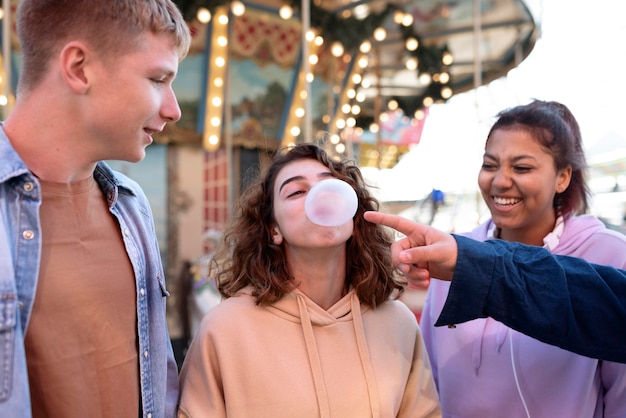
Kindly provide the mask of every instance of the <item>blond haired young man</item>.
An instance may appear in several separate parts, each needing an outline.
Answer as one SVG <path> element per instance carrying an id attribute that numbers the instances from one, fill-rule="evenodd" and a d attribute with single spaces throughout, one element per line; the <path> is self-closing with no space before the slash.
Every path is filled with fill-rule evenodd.
<path id="1" fill-rule="evenodd" d="M 0 338 L 0 417 L 174 417 L 178 393 L 177 372 L 165 321 L 165 282 L 151 211 L 145 195 L 136 183 L 109 168 L 102 160 L 141 161 L 153 135 L 181 116 L 172 85 L 180 60 L 186 55 L 190 40 L 189 31 L 177 7 L 169 0 L 20 0 L 17 11 L 17 29 L 23 58 L 14 110 L 0 128 Z"/>

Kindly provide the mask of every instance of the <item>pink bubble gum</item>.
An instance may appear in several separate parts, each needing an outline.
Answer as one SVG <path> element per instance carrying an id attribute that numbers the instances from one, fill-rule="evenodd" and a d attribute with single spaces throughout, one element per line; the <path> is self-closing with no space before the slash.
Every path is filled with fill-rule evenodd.
<path id="1" fill-rule="evenodd" d="M 319 182 L 310 189 L 305 200 L 305 212 L 307 216 L 313 223 L 324 226 L 337 226 L 342 225 L 350 220 L 355 215 L 358 205 L 358 199 L 354 190 L 348 183 L 338 179 L 327 179 Z"/>

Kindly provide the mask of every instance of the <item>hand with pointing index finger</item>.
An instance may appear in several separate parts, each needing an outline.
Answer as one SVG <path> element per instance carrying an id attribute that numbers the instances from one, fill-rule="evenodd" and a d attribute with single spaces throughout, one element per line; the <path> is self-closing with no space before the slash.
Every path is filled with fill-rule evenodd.
<path id="1" fill-rule="evenodd" d="M 457 254 L 458 250 L 456 241 L 453 236 L 426 225 L 416 223 L 400 216 L 371 211 L 364 212 L 364 217 L 367 221 L 389 227 L 405 235 L 405 237 L 398 240 L 391 247 L 393 263 L 407 278 L 413 285 L 422 286 L 432 277 L 448 281 L 452 279 L 457 260 Z"/>

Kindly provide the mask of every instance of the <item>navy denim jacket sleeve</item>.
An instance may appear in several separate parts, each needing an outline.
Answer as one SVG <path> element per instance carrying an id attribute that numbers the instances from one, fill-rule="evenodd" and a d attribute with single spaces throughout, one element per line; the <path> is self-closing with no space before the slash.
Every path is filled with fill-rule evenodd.
<path id="1" fill-rule="evenodd" d="M 496 240 L 481 242 L 454 234 L 458 247 L 458 260 L 447 301 L 435 326 L 449 325 L 487 316 L 494 318 L 512 328 L 539 340 L 588 357 L 626 363 L 626 271 L 604 266 L 595 265 L 578 258 L 553 255 L 543 248 Z"/>
<path id="2" fill-rule="evenodd" d="M 24 335 L 27 328 L 38 278 L 41 249 L 39 212 L 41 197 L 38 181 L 28 170 L 11 146 L 0 127 L 0 226 L 0 417 L 31 418 L 27 368 L 24 347 Z M 99 163 L 94 176 L 107 197 L 111 213 L 118 219 L 122 236 L 135 273 L 137 296 L 137 306 L 142 408 L 144 417 L 174 417 L 178 393 L 178 374 L 168 333 L 165 315 L 165 279 L 151 211 L 146 197 L 137 184 L 119 173 L 113 172 L 105 163 Z"/>

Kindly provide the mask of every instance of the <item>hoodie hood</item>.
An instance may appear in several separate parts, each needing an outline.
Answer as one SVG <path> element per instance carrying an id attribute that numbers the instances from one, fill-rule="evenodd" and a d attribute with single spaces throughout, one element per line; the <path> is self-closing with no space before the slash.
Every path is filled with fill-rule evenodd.
<path id="1" fill-rule="evenodd" d="M 582 215 L 578 216 L 572 216 L 564 220 L 563 217 L 558 217 L 554 230 L 544 237 L 544 247 L 556 254 L 568 255 L 573 253 L 582 246 L 588 244 L 591 237 L 598 232 L 606 229 L 603 223 L 593 215 Z M 494 239 L 494 234 L 496 227 L 492 219 L 489 219 L 470 232 L 459 234 L 477 240 L 482 241 L 490 239 Z"/>
<path id="2" fill-rule="evenodd" d="M 267 308 L 273 313 L 289 321 L 299 323 L 304 316 L 313 326 L 328 326 L 343 321 L 349 321 L 353 319 L 351 296 L 357 296 L 352 290 L 327 310 L 323 309 L 298 289 L 295 290 L 284 296 L 278 301 Z"/>
<path id="3" fill-rule="evenodd" d="M 296 289 L 268 308 L 272 312 L 285 319 L 296 323 L 300 323 L 306 346 L 310 369 L 313 379 L 319 408 L 322 418 L 330 418 L 330 412 L 329 399 L 321 365 L 321 359 L 318 351 L 313 328 L 330 326 L 338 322 L 352 322 L 360 361 L 368 390 L 371 413 L 372 418 L 380 417 L 380 401 L 372 363 L 367 344 L 359 299 L 353 289 L 328 310 L 323 309 L 302 292 Z"/>
<path id="4" fill-rule="evenodd" d="M 559 243 L 553 251 L 556 254 L 570 255 L 576 253 L 578 249 L 589 243 L 592 236 L 602 230 L 606 230 L 604 224 L 594 216 L 590 215 L 582 215 L 578 216 L 570 216 L 565 222 L 566 226 L 560 239 Z"/>

